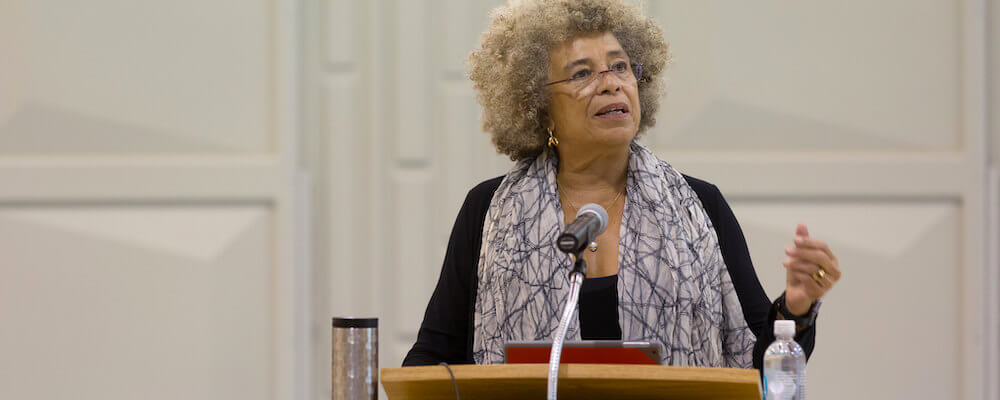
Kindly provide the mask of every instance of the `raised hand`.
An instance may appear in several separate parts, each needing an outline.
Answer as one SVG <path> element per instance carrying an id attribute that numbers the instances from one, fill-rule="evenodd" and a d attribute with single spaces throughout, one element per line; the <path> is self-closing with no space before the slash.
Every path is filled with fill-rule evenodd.
<path id="1" fill-rule="evenodd" d="M 810 237 L 806 224 L 798 224 L 794 241 L 794 246 L 790 246 L 785 249 L 787 257 L 783 263 L 786 270 L 786 281 L 785 304 L 789 311 L 799 316 L 805 314 L 811 307 L 812 303 L 826 295 L 842 276 L 837 258 L 824 241 Z"/>

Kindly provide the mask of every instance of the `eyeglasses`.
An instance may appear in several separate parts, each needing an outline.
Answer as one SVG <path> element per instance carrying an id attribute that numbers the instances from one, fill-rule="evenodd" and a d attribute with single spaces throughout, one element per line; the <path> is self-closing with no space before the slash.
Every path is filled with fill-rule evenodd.
<path id="1" fill-rule="evenodd" d="M 602 71 L 595 73 L 588 69 L 583 69 L 576 72 L 571 78 L 547 83 L 546 86 L 567 82 L 572 86 L 578 89 L 584 88 L 588 86 L 601 75 L 610 72 L 623 81 L 633 78 L 638 82 L 641 78 L 642 68 L 642 64 L 638 62 L 631 62 L 631 72 L 628 63 L 624 61 L 619 61 L 611 66 L 608 70 Z"/>

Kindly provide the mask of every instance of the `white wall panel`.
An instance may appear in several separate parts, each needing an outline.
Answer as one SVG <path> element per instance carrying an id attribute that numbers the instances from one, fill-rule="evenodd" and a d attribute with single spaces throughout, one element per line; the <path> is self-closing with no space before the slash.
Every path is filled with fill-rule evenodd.
<path id="1" fill-rule="evenodd" d="M 360 133 L 360 107 L 357 100 L 360 94 L 357 76 L 334 76 L 326 82 L 322 112 L 325 116 L 324 126 L 327 160 L 329 174 L 323 187 L 328 208 L 324 214 L 328 216 L 324 225 L 333 240 L 323 244 L 326 254 L 322 259 L 329 263 L 332 274 L 330 290 L 334 293 L 348 293 L 352 291 L 352 286 L 367 281 L 363 268 L 362 237 L 356 230 L 363 214 L 358 211 L 364 209 L 361 177 L 359 171 L 364 162 L 363 154 L 358 151 L 364 138 Z M 334 313 L 346 312 L 343 304 L 332 304 Z M 350 312 L 362 312 L 363 309 L 354 309 Z"/>
<path id="2" fill-rule="evenodd" d="M 987 32 L 986 47 L 988 58 L 985 70 L 989 89 L 987 96 L 987 139 L 993 149 L 989 159 L 990 173 L 992 185 L 988 192 L 987 213 L 992 216 L 988 223 L 990 233 L 987 237 L 988 262 L 986 278 L 988 287 L 992 285 L 992 290 L 988 291 L 985 322 L 989 325 L 985 332 L 987 343 L 988 362 L 984 371 L 987 377 L 1000 376 L 1000 72 L 1000 27 L 1000 1 L 992 0 L 986 2 L 987 13 L 985 27 Z M 987 378 L 986 398 L 1000 398 L 1000 380 Z"/>
<path id="3" fill-rule="evenodd" d="M 441 119 L 443 126 L 443 132 L 441 144 L 442 158 L 441 174 L 443 191 L 441 195 L 442 201 L 447 209 L 457 211 L 467 192 L 479 177 L 476 173 L 481 160 L 477 155 L 481 153 L 480 142 L 476 141 L 475 135 L 483 135 L 477 128 L 478 107 L 475 101 L 475 95 L 470 82 L 465 81 L 445 82 L 441 88 L 442 96 Z"/>
<path id="4" fill-rule="evenodd" d="M 993 289 L 987 291 L 984 321 L 986 325 L 985 334 L 985 353 L 987 354 L 984 375 L 990 377 L 1000 375 L 1000 168 L 994 167 L 990 171 L 987 199 L 988 230 L 987 235 L 987 261 L 985 277 L 987 287 Z M 984 392 L 986 398 L 1000 398 L 1000 381 L 987 379 L 986 388 Z"/>
<path id="5" fill-rule="evenodd" d="M 685 173 L 707 180 L 742 196 L 752 196 L 772 199 L 787 196 L 817 196 L 840 197 L 846 196 L 877 197 L 954 197 L 962 195 L 975 181 L 968 177 L 969 162 L 966 155 L 959 153 L 853 153 L 823 152 L 740 152 L 678 151 L 659 147 L 657 154 Z"/>
<path id="6" fill-rule="evenodd" d="M 469 190 L 482 181 L 502 175 L 509 169 L 512 163 L 507 156 L 497 153 L 492 144 L 490 135 L 482 132 L 479 117 L 481 108 L 476 101 L 471 82 L 465 81 L 447 81 L 441 85 L 442 100 L 440 110 L 441 120 L 443 125 L 440 143 L 439 174 L 442 191 L 437 193 L 439 209 L 443 212 L 441 224 L 442 232 L 446 235 L 450 232 L 451 224 Z"/>
<path id="7" fill-rule="evenodd" d="M 662 23 L 675 58 L 668 76 L 670 84 L 654 135 L 669 148 L 754 150 L 763 149 L 817 149 L 826 150 L 871 149 L 899 150 L 954 149 L 961 143 L 959 114 L 960 76 L 960 2 L 894 0 L 877 2 L 849 1 L 819 3 L 747 2 L 717 1 L 697 3 L 669 1 L 651 3 L 652 12 Z"/>
<path id="8" fill-rule="evenodd" d="M 451 76 L 460 76 L 467 82 L 466 60 L 470 52 L 478 46 L 480 36 L 489 22 L 489 11 L 504 4 L 504 0 L 479 0 L 475 1 L 463 0 L 439 0 L 440 7 L 437 9 L 444 15 L 447 22 L 442 24 L 441 29 L 437 31 L 443 41 L 444 53 L 444 70 Z"/>
<path id="9" fill-rule="evenodd" d="M 474 48 L 478 41 L 478 35 L 475 34 L 480 27 L 486 23 L 486 15 L 478 10 L 481 2 L 454 0 L 440 0 L 441 10 L 444 14 L 444 18 L 450 23 L 443 24 L 442 28 L 436 32 L 442 40 L 443 54 L 443 69 L 448 75 L 465 77 L 465 61 L 468 55 L 467 50 Z M 484 17 L 477 20 L 474 15 L 480 15 Z"/>
<path id="10" fill-rule="evenodd" d="M 395 177 L 394 191 L 397 200 L 395 206 L 394 223 L 399 225 L 395 230 L 394 240 L 386 244 L 387 249 L 391 249 L 395 256 L 393 268 L 395 285 L 394 296 L 396 301 L 393 315 L 399 324 L 401 331 L 415 331 L 422 321 L 423 309 L 437 279 L 439 268 L 433 267 L 428 249 L 433 240 L 428 212 L 432 209 L 428 182 L 430 175 L 423 172 L 398 172 Z"/>
<path id="11" fill-rule="evenodd" d="M 0 2 L 0 255 L 0 319 L 19 328 L 0 331 L 0 399 L 213 398 L 284 399 L 309 396 L 308 366 L 302 362 L 312 354 L 303 316 L 310 314 L 305 287 L 308 259 L 302 256 L 310 241 L 301 236 L 308 224 L 302 198 L 310 188 L 298 169 L 298 2 L 292 1 L 135 3 L 110 0 L 83 3 L 17 0 Z"/>
<path id="12" fill-rule="evenodd" d="M 429 145 L 432 141 L 430 126 L 432 104 L 427 101 L 431 89 L 430 80 L 431 46 L 428 40 L 429 3 L 421 1 L 403 1 L 395 2 L 395 73 L 396 94 L 395 98 L 396 124 L 393 137 L 397 160 L 408 164 L 415 163 L 424 167 L 432 149 Z"/>
<path id="13" fill-rule="evenodd" d="M 274 309 L 270 283 L 274 268 L 272 213 L 265 207 L 159 206 L 61 207 L 17 207 L 0 209 L 0 276 L 0 317 L 7 327 L 0 331 L 0 371 L 0 397 L 15 399 L 89 398 L 213 399 L 220 398 L 271 399 Z"/>
<path id="14" fill-rule="evenodd" d="M 961 97 L 961 131 L 968 171 L 962 176 L 968 185 L 961 198 L 962 208 L 962 228 L 961 235 L 962 257 L 961 296 L 963 307 L 959 315 L 963 328 L 960 334 L 960 343 L 962 355 L 961 368 L 961 398 L 985 398 L 995 385 L 996 370 L 990 370 L 989 365 L 995 363 L 1000 354 L 985 352 L 989 349 L 987 336 L 988 324 L 985 312 L 991 308 L 985 303 L 1000 287 L 996 281 L 988 281 L 986 249 L 991 245 L 987 241 L 988 223 L 985 218 L 988 195 L 984 183 L 988 181 L 988 108 L 989 62 L 987 50 L 988 36 L 986 1 L 967 0 L 962 3 L 960 18 L 961 22 L 959 31 L 961 35 L 960 52 L 962 84 Z"/>
<path id="15" fill-rule="evenodd" d="M 1000 74 L 997 70 L 1000 66 L 1000 26 L 1000 0 L 987 0 L 985 6 L 987 12 L 985 24 L 986 36 L 985 50 L 987 55 L 986 76 L 988 87 L 987 101 L 988 137 L 993 149 L 991 160 L 991 166 L 1000 167 Z"/>
<path id="16" fill-rule="evenodd" d="M 439 31 L 444 59 L 440 64 L 442 106 L 438 114 L 444 134 L 439 143 L 444 151 L 438 159 L 441 163 L 440 172 L 442 186 L 446 189 L 440 198 L 444 206 L 442 218 L 449 221 L 440 227 L 445 231 L 450 231 L 451 220 L 457 212 L 469 189 L 480 182 L 503 174 L 512 164 L 506 156 L 497 153 L 491 142 L 491 136 L 481 129 L 481 109 L 471 82 L 467 77 L 467 59 L 470 53 L 479 46 L 479 39 L 489 21 L 489 12 L 505 2 L 501 0 L 484 0 L 476 1 L 442 0 L 439 9 L 445 22 Z"/>
<path id="17" fill-rule="evenodd" d="M 161 153 L 195 152 L 199 153 L 264 152 L 273 149 L 276 44 L 272 1 L 253 1 L 137 3 L 103 0 L 84 3 L 57 1 L 26 1 L 4 2 L 10 13 L 0 14 L 0 36 L 5 38 L 0 46 L 0 70 L 4 70 L 0 92 L 0 154 Z"/>
<path id="18" fill-rule="evenodd" d="M 356 66 L 358 62 L 356 43 L 359 37 L 356 33 L 358 12 L 356 3 L 352 1 L 336 1 L 326 4 L 325 13 L 327 17 L 325 26 L 329 30 L 324 37 L 327 61 L 331 67 L 338 69 L 351 68 Z"/>
<path id="19" fill-rule="evenodd" d="M 267 155 L 242 157 L 229 156 L 121 156 L 68 157 L 50 156 L 0 158 L 0 200 L 9 202 L 96 201 L 152 201 L 177 200 L 268 201 L 283 184 L 277 169 L 281 164 L 281 158 Z"/>
<path id="20" fill-rule="evenodd" d="M 760 280 L 771 298 L 777 297 L 785 288 L 784 248 L 791 245 L 797 222 L 807 223 L 811 236 L 827 241 L 839 260 L 844 277 L 826 299 L 820 313 L 815 351 L 809 363 L 809 398 L 816 399 L 858 398 L 960 398 L 962 367 L 961 339 L 963 302 L 960 296 L 962 271 L 960 210 L 957 204 L 946 202 L 861 202 L 755 202 L 733 201 L 732 206 L 747 238 L 752 258 Z"/>
<path id="21" fill-rule="evenodd" d="M 362 172 L 369 170 L 368 146 L 372 137 L 368 104 L 373 99 L 368 79 L 371 68 L 364 68 L 369 46 L 366 40 L 368 27 L 361 23 L 371 10 L 373 2 L 334 1 L 303 1 L 302 42 L 304 50 L 301 61 L 304 72 L 303 128 L 307 144 L 303 147 L 308 155 L 307 164 L 318 184 L 314 193 L 312 214 L 316 216 L 311 233 L 314 244 L 312 280 L 313 297 L 311 370 L 313 398 L 329 399 L 331 395 L 331 317 L 376 317 L 378 305 L 368 300 L 377 297 L 373 286 L 377 280 L 374 257 L 368 251 L 371 227 L 368 217 L 375 212 L 368 195 L 371 177 Z"/>

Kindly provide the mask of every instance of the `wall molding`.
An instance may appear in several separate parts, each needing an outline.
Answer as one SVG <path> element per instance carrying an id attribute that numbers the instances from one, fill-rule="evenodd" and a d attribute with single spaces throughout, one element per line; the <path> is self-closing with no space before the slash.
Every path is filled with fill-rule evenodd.
<path id="1" fill-rule="evenodd" d="M 1000 167 L 994 167 L 990 169 L 988 189 L 986 194 L 987 200 L 988 230 L 987 234 L 985 283 L 986 287 L 984 316 L 985 358 L 983 374 L 986 378 L 983 398 L 988 399 L 1000 398 L 1000 380 L 995 378 L 1000 375 Z"/>
<path id="2" fill-rule="evenodd" d="M 953 152 L 925 153 L 875 154 L 800 152 L 685 152 L 657 151 L 659 155 L 686 174 L 705 179 L 717 185 L 727 197 L 746 199 L 831 196 L 836 197 L 939 198 L 961 198 L 967 190 L 966 180 L 955 178 L 969 175 L 971 166 L 962 154 Z"/>
<path id="3" fill-rule="evenodd" d="M 67 157 L 56 156 L 34 157 L 4 157 L 0 162 L 0 203 L 19 202 L 70 202 L 129 201 L 133 202 L 194 201 L 224 202 L 229 201 L 271 201 L 284 189 L 280 179 L 281 158 L 272 155 L 230 156 L 213 156 L 165 155 L 161 156 Z"/>

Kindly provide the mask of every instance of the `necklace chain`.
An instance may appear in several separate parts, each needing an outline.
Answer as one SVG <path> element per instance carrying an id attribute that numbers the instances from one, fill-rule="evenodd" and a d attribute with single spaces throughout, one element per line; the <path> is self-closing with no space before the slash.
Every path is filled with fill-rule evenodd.
<path id="1" fill-rule="evenodd" d="M 576 210 L 580 210 L 569 198 L 562 189 L 562 188 L 557 185 L 557 189 L 562 197 L 566 199 L 567 203 Z M 623 190 L 617 193 L 615 197 L 607 208 L 606 206 L 605 209 L 609 208 L 617 203 L 617 201 L 623 193 L 625 191 Z M 603 207 L 605 205 L 599 204 Z"/>
<path id="2" fill-rule="evenodd" d="M 573 209 L 578 210 L 580 209 L 565 195 L 565 193 L 560 186 L 557 181 L 557 189 L 560 195 Z M 617 192 L 615 197 L 609 205 L 610 206 L 605 207 L 605 210 L 616 204 L 618 200 L 624 192 L 624 190 Z M 598 244 L 596 240 L 591 242 L 588 248 L 591 252 L 596 252 L 598 248 Z M 603 208 L 604 206 L 602 203 L 601 205 Z"/>

